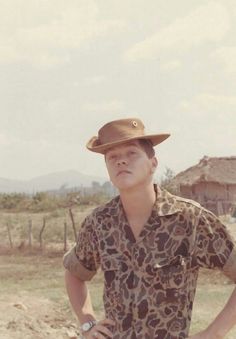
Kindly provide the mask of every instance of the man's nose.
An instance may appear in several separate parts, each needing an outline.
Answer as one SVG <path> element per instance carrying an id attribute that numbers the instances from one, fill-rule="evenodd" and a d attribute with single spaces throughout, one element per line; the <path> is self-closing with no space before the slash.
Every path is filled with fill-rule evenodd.
<path id="1" fill-rule="evenodd" d="M 117 160 L 117 164 L 118 166 L 122 165 L 126 165 L 127 163 L 127 161 L 125 157 L 124 156 L 120 156 Z"/>

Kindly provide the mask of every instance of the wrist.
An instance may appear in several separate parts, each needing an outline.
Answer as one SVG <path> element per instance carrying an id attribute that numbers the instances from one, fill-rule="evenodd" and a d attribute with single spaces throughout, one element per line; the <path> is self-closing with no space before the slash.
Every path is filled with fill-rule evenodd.
<path id="1" fill-rule="evenodd" d="M 97 321 L 95 320 L 90 320 L 82 323 L 81 324 L 79 328 L 80 332 L 83 335 L 81 336 L 85 336 L 97 323 Z"/>

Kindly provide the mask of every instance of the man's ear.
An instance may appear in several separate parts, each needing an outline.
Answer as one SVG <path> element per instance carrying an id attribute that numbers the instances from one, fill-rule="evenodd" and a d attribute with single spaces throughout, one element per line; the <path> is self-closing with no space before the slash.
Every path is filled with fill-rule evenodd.
<path id="1" fill-rule="evenodd" d="M 153 174 L 158 166 L 158 160 L 155 155 L 152 159 L 152 172 Z"/>

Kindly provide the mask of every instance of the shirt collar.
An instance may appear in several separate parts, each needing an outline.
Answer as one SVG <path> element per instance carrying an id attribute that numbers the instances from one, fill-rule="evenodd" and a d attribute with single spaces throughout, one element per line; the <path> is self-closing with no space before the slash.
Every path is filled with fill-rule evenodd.
<path id="1" fill-rule="evenodd" d="M 156 200 L 153 207 L 152 213 L 153 217 L 155 215 L 162 216 L 171 215 L 181 211 L 181 209 L 177 197 L 173 195 L 164 189 L 162 189 L 154 183 L 154 189 L 156 193 Z M 123 209 L 121 201 L 120 196 L 117 196 L 114 200 L 117 211 L 118 215 L 122 209 L 123 212 Z"/>
<path id="2" fill-rule="evenodd" d="M 160 221 L 158 217 L 173 215 L 181 210 L 179 205 L 178 200 L 174 195 L 165 190 L 160 189 L 157 185 L 153 185 L 156 192 L 156 200 L 153 207 L 151 214 L 139 236 L 138 242 L 142 241 L 146 236 L 150 232 L 154 230 L 160 226 Z M 121 201 L 120 196 L 117 196 L 113 201 L 113 208 L 108 211 L 114 219 L 115 224 L 121 220 L 124 222 L 120 226 L 121 228 L 128 224 L 128 222 Z M 130 233 L 126 236 L 135 241 L 133 235 L 132 237 L 129 227 L 126 227 L 124 231 Z"/>
<path id="3" fill-rule="evenodd" d="M 162 189 L 155 184 L 154 183 L 154 188 L 156 192 L 156 200 L 154 205 L 153 210 L 158 216 L 162 216 L 171 215 L 181 211 L 178 200 L 177 201 L 176 197 L 167 191 L 163 189 Z"/>

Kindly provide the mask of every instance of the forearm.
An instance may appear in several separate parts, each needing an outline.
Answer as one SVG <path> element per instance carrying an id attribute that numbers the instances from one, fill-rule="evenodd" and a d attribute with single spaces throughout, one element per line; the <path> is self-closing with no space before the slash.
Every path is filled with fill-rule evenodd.
<path id="1" fill-rule="evenodd" d="M 83 281 L 73 275 L 67 270 L 65 272 L 65 279 L 66 287 L 70 302 L 75 313 L 78 318 L 80 323 L 83 323 L 95 319 L 95 317 L 90 297 L 89 291 L 88 291 L 86 282 Z"/>
<path id="2" fill-rule="evenodd" d="M 207 330 L 208 332 L 212 334 L 212 338 L 224 338 L 226 335 L 230 330 L 236 323 L 236 287 L 233 292 L 228 301 L 223 309 L 216 318 L 209 326 Z"/>

